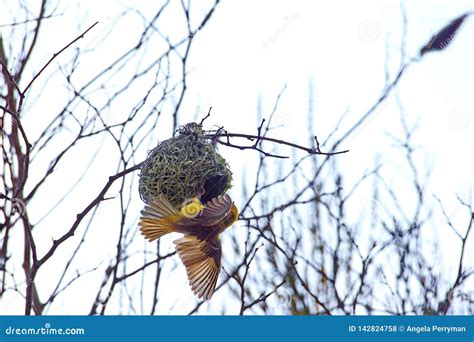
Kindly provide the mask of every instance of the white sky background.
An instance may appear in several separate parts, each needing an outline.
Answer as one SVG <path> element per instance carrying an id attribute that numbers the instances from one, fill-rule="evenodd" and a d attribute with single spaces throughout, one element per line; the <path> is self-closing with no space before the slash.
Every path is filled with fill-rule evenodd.
<path id="1" fill-rule="evenodd" d="M 269 114 L 281 89 L 286 86 L 274 123 L 272 136 L 308 146 L 307 118 L 309 81 L 313 88 L 316 134 L 323 142 L 344 112 L 349 111 L 342 132 L 356 121 L 375 101 L 383 88 L 387 54 L 392 80 L 399 64 L 402 21 L 399 1 L 224 1 L 194 43 L 189 66 L 188 93 L 182 113 L 189 112 L 189 117 L 181 117 L 183 124 L 203 115 L 212 106 L 212 115 L 206 122 L 209 126 L 216 124 L 234 132 L 255 133 L 257 125 L 257 100 L 261 97 L 264 117 Z M 437 195 L 453 215 L 454 223 L 467 228 L 465 212 L 460 212 L 455 195 L 470 201 L 473 184 L 472 152 L 473 148 L 473 64 L 474 18 L 470 17 L 465 23 L 450 46 L 442 53 L 430 53 L 421 62 L 410 67 L 399 85 L 399 93 L 410 125 L 420 122 L 413 141 L 420 149 L 417 155 L 421 167 L 431 167 L 432 173 L 428 193 Z M 401 136 L 398 110 L 392 95 L 385 105 L 355 134 L 342 145 L 340 149 L 349 149 L 350 153 L 337 157 L 349 186 L 374 165 L 377 155 L 382 156 L 387 183 L 409 170 L 398 167 L 403 157 L 387 135 Z M 68 6 L 64 16 L 49 21 L 44 29 L 53 31 L 39 45 L 45 59 L 97 19 L 100 25 L 77 44 L 85 48 L 108 30 L 127 1 L 82 1 L 79 8 Z M 473 1 L 437 1 L 407 2 L 405 6 L 408 20 L 407 55 L 413 57 L 432 35 L 453 18 L 473 8 Z M 42 236 L 46 249 L 52 236 L 57 236 L 72 222 L 79 209 L 84 207 L 104 184 L 108 176 L 114 174 L 116 165 L 107 164 L 106 151 L 96 172 L 81 180 L 80 190 L 74 191 L 76 206 L 62 206 L 60 216 L 43 223 L 50 226 L 47 236 Z M 107 43 L 88 53 L 81 62 L 81 67 L 93 74 L 107 63 L 107 57 L 118 55 L 124 50 L 122 41 L 135 39 L 142 29 L 137 18 L 118 22 Z M 241 185 L 239 177 L 244 167 L 248 177 L 252 180 L 253 152 L 222 148 L 221 152 L 229 162 L 235 174 L 235 188 L 232 193 L 238 205 Z M 175 277 L 169 283 L 183 293 L 171 312 L 181 314 L 194 305 L 194 299 L 186 284 L 184 269 L 178 264 Z M 57 98 L 65 91 L 60 78 L 48 80 L 48 88 L 35 105 L 34 113 L 46 115 Z M 105 231 L 98 238 L 111 241 L 112 249 L 102 248 L 102 242 L 89 246 L 90 265 L 113 256 L 115 240 L 113 233 Z M 439 239 L 443 259 L 457 258 L 458 242 L 450 232 L 435 230 L 433 239 Z M 0 303 L 0 313 L 21 314 L 23 309 L 20 298 L 6 296 Z M 65 312 L 59 299 L 48 313 L 77 313 L 90 308 L 90 302 L 78 301 L 73 307 L 67 303 Z M 94 228 L 105 230 L 112 220 L 118 220 L 107 215 L 107 209 L 115 204 L 104 203 L 97 218 L 104 226 Z M 76 285 L 85 291 L 96 288 L 102 277 L 101 273 Z M 70 162 L 70 172 L 80 174 L 81 167 L 90 157 L 80 155 Z M 144 14 L 152 14 L 158 6 L 155 1 L 144 1 L 140 3 Z M 59 194 L 69 185 L 67 176 L 54 181 Z M 42 123 L 29 118 L 25 126 L 34 136 L 35 126 Z M 42 270 L 38 281 L 47 286 L 48 266 Z M 142 205 L 137 192 L 133 199 L 138 215 Z M 164 303 L 158 313 L 168 313 L 173 303 Z M 45 208 L 38 204 L 32 216 L 38 218 Z M 44 204 L 57 190 L 53 187 L 50 194 L 43 194 Z M 473 260 L 472 248 L 467 250 L 466 260 Z M 218 291 L 215 300 L 222 300 L 226 293 Z M 362 199 L 361 204 L 370 202 L 370 193 Z M 454 277 L 456 271 L 447 267 L 446 272 Z M 0 12 L 0 20 L 9 22 Z M 39 64 L 29 66 L 36 71 Z M 137 156 L 137 162 L 143 160 L 144 156 Z M 203 3 L 192 2 L 197 7 Z M 169 125 L 163 132 L 170 132 Z"/>

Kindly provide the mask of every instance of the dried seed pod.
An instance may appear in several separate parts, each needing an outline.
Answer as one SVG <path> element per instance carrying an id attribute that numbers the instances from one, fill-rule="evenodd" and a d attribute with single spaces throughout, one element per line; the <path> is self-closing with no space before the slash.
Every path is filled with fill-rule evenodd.
<path id="1" fill-rule="evenodd" d="M 433 51 L 439 51 L 445 49 L 450 43 L 465 20 L 473 12 L 469 12 L 464 14 L 453 20 L 442 29 L 438 33 L 434 35 L 428 43 L 420 49 L 420 56 L 423 56 L 425 53 Z"/>

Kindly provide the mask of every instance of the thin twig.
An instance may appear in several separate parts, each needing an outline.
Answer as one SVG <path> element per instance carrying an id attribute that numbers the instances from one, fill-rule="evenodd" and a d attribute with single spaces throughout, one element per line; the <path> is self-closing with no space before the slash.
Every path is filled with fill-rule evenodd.
<path id="1" fill-rule="evenodd" d="M 21 93 L 21 94 L 25 94 L 27 91 L 36 80 L 49 65 L 50 63 L 64 51 L 69 47 L 79 40 L 79 39 L 84 38 L 84 35 L 88 33 L 92 28 L 98 24 L 98 20 L 94 23 L 90 27 L 64 47 L 62 49 L 55 53 L 53 55 L 50 59 L 40 70 L 33 78 Z"/>
<path id="2" fill-rule="evenodd" d="M 310 154 L 331 156 L 346 153 L 350 150 L 346 150 L 331 152 L 324 152 L 320 151 L 318 143 L 316 148 L 312 148 L 303 146 L 279 139 L 267 137 L 259 135 L 254 135 L 238 133 L 230 133 L 225 131 L 225 133 L 221 133 L 217 132 L 213 134 L 205 134 L 198 136 L 207 139 L 211 139 L 215 140 L 219 143 L 228 146 L 241 149 L 251 149 L 258 150 L 266 155 L 271 157 L 284 158 L 289 158 L 286 156 L 280 156 L 268 153 L 261 150 L 256 147 L 257 143 L 261 141 L 268 141 L 302 150 Z M 255 141 L 255 143 L 249 146 L 243 146 L 230 143 L 229 138 L 233 137 L 238 138 L 243 138 L 247 139 L 251 141 Z M 218 139 L 217 138 L 221 137 L 227 138 L 227 141 L 223 141 Z"/>

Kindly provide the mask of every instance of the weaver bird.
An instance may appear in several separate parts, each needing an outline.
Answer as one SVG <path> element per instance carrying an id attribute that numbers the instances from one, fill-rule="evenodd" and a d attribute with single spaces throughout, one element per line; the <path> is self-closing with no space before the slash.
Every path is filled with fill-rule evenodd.
<path id="1" fill-rule="evenodd" d="M 176 232 L 186 234 L 181 238 L 175 240 L 176 250 L 186 268 L 189 284 L 196 297 L 206 300 L 210 299 L 214 292 L 221 266 L 221 244 L 219 235 L 236 221 L 238 217 L 238 210 L 229 195 L 218 196 L 210 200 L 204 205 L 196 198 L 192 199 L 188 204 L 183 206 L 179 211 L 171 205 L 164 195 L 160 194 L 149 204 L 145 206 L 139 224 L 141 233 L 151 242 L 169 233 Z"/>

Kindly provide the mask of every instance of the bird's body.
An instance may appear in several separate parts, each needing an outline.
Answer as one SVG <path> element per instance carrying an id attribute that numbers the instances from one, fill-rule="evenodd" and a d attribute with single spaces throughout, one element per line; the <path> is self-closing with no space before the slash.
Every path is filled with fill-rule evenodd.
<path id="1" fill-rule="evenodd" d="M 219 235 L 236 221 L 238 217 L 238 210 L 229 195 L 219 196 L 214 198 L 204 205 L 196 197 L 179 210 L 173 207 L 163 195 L 159 195 L 143 210 L 139 223 L 141 232 L 150 242 L 169 233 L 175 232 L 185 234 L 182 238 L 175 240 L 176 249 L 186 269 L 189 281 L 193 291 L 199 298 L 210 299 L 215 289 L 221 266 L 221 246 Z"/>

